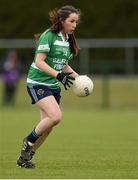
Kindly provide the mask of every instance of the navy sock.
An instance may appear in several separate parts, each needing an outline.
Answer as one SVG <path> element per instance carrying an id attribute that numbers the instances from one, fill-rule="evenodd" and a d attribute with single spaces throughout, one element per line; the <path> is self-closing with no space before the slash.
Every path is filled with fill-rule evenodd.
<path id="1" fill-rule="evenodd" d="M 27 141 L 28 141 L 34 144 L 36 141 L 41 135 L 38 135 L 35 131 L 35 127 L 32 132 L 27 136 Z"/>

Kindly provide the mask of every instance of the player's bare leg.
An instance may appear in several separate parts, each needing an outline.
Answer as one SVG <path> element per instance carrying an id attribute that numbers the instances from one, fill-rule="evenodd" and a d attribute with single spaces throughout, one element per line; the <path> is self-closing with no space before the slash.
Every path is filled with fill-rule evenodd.
<path id="1" fill-rule="evenodd" d="M 34 164 L 31 161 L 32 157 L 33 147 L 34 146 L 34 149 L 34 150 L 38 148 L 43 143 L 45 139 L 51 131 L 53 127 L 59 123 L 61 119 L 61 111 L 58 104 L 53 96 L 49 96 L 45 98 L 44 98 L 36 103 L 37 106 L 44 111 L 47 116 L 44 116 L 44 117 L 38 124 L 34 130 L 25 138 L 23 142 L 23 146 L 21 151 L 21 155 L 18 160 L 17 163 L 20 167 L 30 168 L 34 168 Z M 41 136 L 40 142 L 39 140 L 36 145 L 35 147 L 34 145 L 35 143 Z"/>
<path id="2" fill-rule="evenodd" d="M 51 132 L 53 128 L 52 127 L 48 129 L 42 134 L 42 135 L 35 143 L 33 147 L 33 151 L 36 151 L 45 141 L 48 136 Z M 46 118 L 47 116 L 47 114 L 42 110 L 40 110 L 40 121 Z"/>

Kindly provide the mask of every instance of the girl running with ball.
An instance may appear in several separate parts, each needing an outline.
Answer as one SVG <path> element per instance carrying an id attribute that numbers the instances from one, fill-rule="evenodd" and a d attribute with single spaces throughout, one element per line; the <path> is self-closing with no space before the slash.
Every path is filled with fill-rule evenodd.
<path id="1" fill-rule="evenodd" d="M 35 168 L 35 164 L 31 161 L 37 149 L 40 147 L 54 127 L 61 121 L 62 113 L 59 105 L 61 96 L 60 94 L 61 90 L 59 86 L 59 82 L 61 82 L 66 90 L 73 84 L 73 80 L 79 75 L 69 66 L 69 61 L 78 54 L 79 50 L 74 34 L 76 27 L 80 17 L 80 11 L 74 7 L 66 5 L 58 9 L 55 9 L 49 13 L 52 26 L 47 30 L 40 35 L 36 35 L 37 45 L 34 60 L 31 65 L 29 71 L 27 79 L 27 90 L 32 100 L 32 104 L 36 104 L 36 105 L 40 110 L 40 121 L 30 133 L 24 138 L 20 156 L 17 161 L 17 165 L 21 167 L 28 168 Z"/>

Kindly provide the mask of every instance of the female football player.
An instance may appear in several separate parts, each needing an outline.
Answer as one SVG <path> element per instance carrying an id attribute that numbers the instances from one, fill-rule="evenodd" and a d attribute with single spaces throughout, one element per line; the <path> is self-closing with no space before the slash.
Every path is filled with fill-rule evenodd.
<path id="1" fill-rule="evenodd" d="M 61 110 L 59 106 L 61 96 L 60 95 L 61 90 L 59 86 L 59 82 L 61 82 L 66 90 L 73 84 L 73 81 L 78 75 L 68 64 L 70 60 L 78 54 L 79 50 L 74 34 L 76 27 L 80 17 L 80 11 L 72 6 L 66 6 L 62 7 L 58 9 L 55 9 L 49 13 L 52 26 L 47 30 L 41 34 L 35 36 L 37 41 L 37 46 L 34 59 L 30 67 L 27 79 L 27 89 L 32 101 L 32 104 L 36 104 L 36 105 L 40 110 L 40 121 L 32 131 L 31 133 L 24 138 L 20 156 L 17 161 L 17 165 L 21 167 L 28 168 L 34 168 L 35 164 L 31 160 L 36 151 L 44 141 L 55 125 L 57 125 L 61 120 L 62 115 Z"/>

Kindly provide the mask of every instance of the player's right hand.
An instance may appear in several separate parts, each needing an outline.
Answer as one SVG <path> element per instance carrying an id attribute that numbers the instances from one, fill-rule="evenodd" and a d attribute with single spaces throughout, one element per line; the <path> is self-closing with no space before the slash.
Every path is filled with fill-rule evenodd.
<path id="1" fill-rule="evenodd" d="M 70 88 L 73 83 L 72 81 L 76 80 L 75 79 L 74 77 L 70 76 L 72 73 L 73 72 L 67 73 L 61 72 L 60 74 L 59 72 L 56 78 L 64 85 L 64 87 L 66 91 L 68 86 Z"/>

